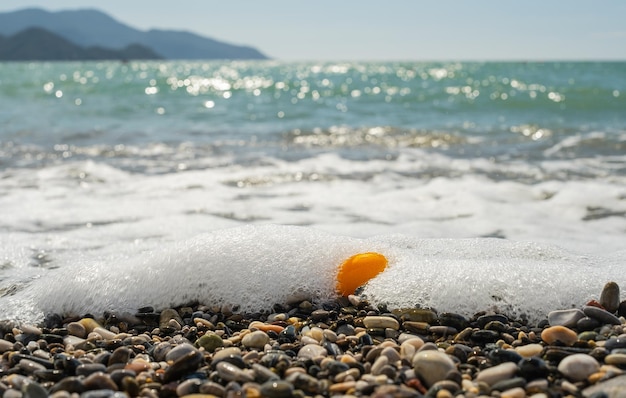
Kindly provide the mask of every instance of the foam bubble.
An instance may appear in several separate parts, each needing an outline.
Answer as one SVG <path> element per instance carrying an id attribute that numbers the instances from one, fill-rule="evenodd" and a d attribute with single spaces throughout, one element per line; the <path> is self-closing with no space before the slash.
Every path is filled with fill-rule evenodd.
<path id="1" fill-rule="evenodd" d="M 240 227 L 212 232 L 129 260 L 116 262 L 80 263 L 50 271 L 13 296 L 0 298 L 1 318 L 41 317 L 44 313 L 55 312 L 82 314 L 132 310 L 145 305 L 161 308 L 197 301 L 208 304 L 230 304 L 248 311 L 270 309 L 273 304 L 304 298 L 323 300 L 335 297 L 337 267 L 348 257 L 358 252 L 377 251 L 389 258 L 388 268 L 365 285 L 363 292 L 375 305 L 385 304 L 392 308 L 420 306 L 470 315 L 482 310 L 495 309 L 517 316 L 539 317 L 551 310 L 577 306 L 598 295 L 604 283 L 611 279 L 626 287 L 618 265 L 623 254 L 600 260 L 577 256 L 553 247 L 495 239 L 419 239 L 402 235 L 392 235 L 361 239 L 332 235 L 306 227 L 268 225 Z"/>

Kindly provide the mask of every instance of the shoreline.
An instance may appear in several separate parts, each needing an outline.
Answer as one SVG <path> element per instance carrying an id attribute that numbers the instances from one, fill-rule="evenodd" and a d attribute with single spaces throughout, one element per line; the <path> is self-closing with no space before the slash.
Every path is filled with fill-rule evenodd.
<path id="1" fill-rule="evenodd" d="M 592 302 L 580 309 L 556 309 L 538 324 L 526 324 L 493 312 L 481 312 L 469 318 L 458 314 L 413 308 L 390 311 L 372 306 L 363 297 L 351 296 L 321 303 L 301 302 L 291 305 L 274 305 L 272 312 L 240 313 L 235 310 L 197 304 L 158 311 L 146 306 L 135 314 L 104 313 L 98 320 L 90 316 L 66 318 L 50 314 L 41 326 L 2 324 L 4 338 L 0 339 L 1 366 L 0 391 L 4 396 L 105 397 L 143 396 L 148 397 L 202 396 L 209 397 L 288 397 L 325 396 L 420 397 L 426 395 L 440 398 L 490 396 L 498 397 L 613 396 L 626 385 L 626 321 L 619 300 L 619 286 L 607 282 L 599 302 Z"/>

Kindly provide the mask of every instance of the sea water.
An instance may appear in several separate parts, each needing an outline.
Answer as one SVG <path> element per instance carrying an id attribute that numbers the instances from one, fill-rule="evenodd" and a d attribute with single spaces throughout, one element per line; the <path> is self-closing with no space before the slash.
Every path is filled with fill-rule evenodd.
<path id="1" fill-rule="evenodd" d="M 328 62 L 156 62 L 1 63 L 0 71 L 0 318 L 39 320 L 45 312 L 91 312 L 135 309 L 146 304 L 163 307 L 195 300 L 240 306 L 248 311 L 300 297 L 326 299 L 334 295 L 336 267 L 352 253 L 377 250 L 390 258 L 388 269 L 365 286 L 362 292 L 376 303 L 394 306 L 423 306 L 466 314 L 490 308 L 521 315 L 577 305 L 597 296 L 605 281 L 623 282 L 626 234 L 626 62 L 490 63 L 446 63 Z"/>

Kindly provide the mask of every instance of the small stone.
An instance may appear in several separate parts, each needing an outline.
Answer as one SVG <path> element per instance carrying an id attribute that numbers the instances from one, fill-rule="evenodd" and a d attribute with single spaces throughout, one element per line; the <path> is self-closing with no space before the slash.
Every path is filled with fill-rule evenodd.
<path id="1" fill-rule="evenodd" d="M 623 398 L 626 387 L 626 375 L 620 375 L 598 383 L 589 387 L 585 388 L 582 392 L 584 397 L 600 397 Z"/>
<path id="2" fill-rule="evenodd" d="M 389 363 L 389 359 L 385 356 L 379 356 L 374 362 L 372 365 L 371 370 L 371 374 L 376 375 L 380 375 L 381 373 L 381 369 Z"/>
<path id="3" fill-rule="evenodd" d="M 545 348 L 540 344 L 533 343 L 525 345 L 516 347 L 515 350 L 519 354 L 523 357 L 525 358 L 529 358 L 535 356 L 539 356 L 543 350 Z"/>
<path id="4" fill-rule="evenodd" d="M 412 362 L 415 373 L 423 380 L 427 387 L 430 387 L 437 382 L 444 379 L 449 372 L 457 368 L 451 358 L 446 354 L 442 352 L 434 350 L 424 350 L 426 351 L 421 351 L 414 355 Z"/>
<path id="5" fill-rule="evenodd" d="M 623 367 L 626 363 L 626 353 L 614 353 L 607 355 L 604 359 L 605 364 L 614 365 L 619 367 Z"/>
<path id="6" fill-rule="evenodd" d="M 224 345 L 223 341 L 221 337 L 214 333 L 207 333 L 200 337 L 194 344 L 197 348 L 203 348 L 207 352 L 212 353 L 218 348 Z"/>
<path id="7" fill-rule="evenodd" d="M 168 362 L 172 361 L 173 362 L 190 353 L 200 352 L 194 347 L 188 343 L 183 343 L 178 345 L 171 350 L 166 354 L 165 359 Z"/>
<path id="8" fill-rule="evenodd" d="M 44 398 L 48 397 L 48 393 L 46 389 L 37 382 L 31 381 L 22 387 L 23 398 Z"/>
<path id="9" fill-rule="evenodd" d="M 159 320 L 159 328 L 162 330 L 172 330 L 170 324 L 170 320 L 174 320 L 180 325 L 184 324 L 183 323 L 182 319 L 179 314 L 175 309 L 169 308 L 170 309 L 165 309 L 161 312 Z"/>
<path id="10" fill-rule="evenodd" d="M 406 309 L 402 309 L 394 310 L 393 313 L 395 315 L 402 321 L 420 322 L 424 322 L 429 324 L 435 322 L 437 319 L 437 315 L 434 311 L 427 309 L 410 308 Z"/>
<path id="11" fill-rule="evenodd" d="M 621 321 L 614 315 L 604 309 L 593 306 L 583 306 L 583 312 L 588 316 L 596 319 L 604 324 L 621 325 Z"/>
<path id="12" fill-rule="evenodd" d="M 547 365 L 545 361 L 538 357 L 531 357 L 529 358 L 525 358 L 518 362 L 519 374 L 527 380 L 543 379 L 549 376 L 550 370 Z"/>
<path id="13" fill-rule="evenodd" d="M 307 344 L 301 348 L 298 352 L 298 358 L 305 359 L 311 359 L 319 357 L 323 357 L 327 356 L 327 350 L 323 347 L 319 345 L 315 344 Z"/>
<path id="14" fill-rule="evenodd" d="M 210 394 L 214 396 L 220 397 L 225 396 L 225 388 L 221 385 L 220 384 L 215 382 L 207 381 L 202 384 L 199 388 L 199 393 L 204 394 Z"/>
<path id="15" fill-rule="evenodd" d="M 202 353 L 197 349 L 188 343 L 182 343 L 177 346 L 167 353 L 165 360 L 168 362 L 173 362 L 165 371 L 163 378 L 165 382 L 172 381 L 184 375 L 197 369 L 203 361 L 204 358 Z"/>
<path id="16" fill-rule="evenodd" d="M 91 333 L 94 329 L 101 326 L 98 322 L 91 318 L 83 318 L 78 321 L 85 329 L 87 334 Z"/>
<path id="17" fill-rule="evenodd" d="M 108 361 L 108 365 L 119 364 L 126 364 L 130 359 L 133 354 L 133 350 L 125 346 L 121 346 L 114 350 L 110 357 Z"/>
<path id="18" fill-rule="evenodd" d="M 397 350 L 393 347 L 386 347 L 381 351 L 380 355 L 382 356 L 386 356 L 388 359 L 390 364 L 392 364 L 400 360 L 401 359 L 400 355 Z"/>
<path id="19" fill-rule="evenodd" d="M 601 293 L 600 299 L 600 303 L 607 311 L 611 313 L 615 313 L 618 309 L 620 301 L 620 290 L 618 285 L 614 282 L 609 282 L 605 284 L 605 285 Z"/>
<path id="20" fill-rule="evenodd" d="M 269 336 L 265 332 L 258 330 L 245 335 L 242 340 L 242 344 L 247 347 L 252 348 L 262 349 L 269 341 Z"/>
<path id="21" fill-rule="evenodd" d="M 262 397 L 273 398 L 288 398 L 293 396 L 293 386 L 289 383 L 285 381 L 277 380 L 271 380 L 262 384 L 260 390 Z"/>
<path id="22" fill-rule="evenodd" d="M 579 319 L 576 325 L 576 329 L 580 331 L 590 331 L 600 326 L 600 322 L 596 319 L 586 316 L 580 319 Z"/>
<path id="23" fill-rule="evenodd" d="M 202 380 L 198 378 L 190 378 L 180 383 L 176 388 L 176 393 L 178 397 L 187 396 L 192 394 L 196 394 L 200 392 L 200 387 L 202 384 Z"/>
<path id="24" fill-rule="evenodd" d="M 438 319 L 440 325 L 449 326 L 454 328 L 457 330 L 462 330 L 469 326 L 469 322 L 467 318 L 460 314 L 447 312 L 439 315 Z"/>
<path id="25" fill-rule="evenodd" d="M 608 350 L 610 351 L 615 349 L 626 348 L 626 338 L 622 337 L 613 337 L 605 341 L 604 347 Z"/>
<path id="26" fill-rule="evenodd" d="M 598 371 L 600 366 L 596 359 L 586 354 L 573 354 L 564 358 L 559 364 L 557 369 L 560 372 L 571 381 L 575 382 L 584 380 L 592 374 Z"/>
<path id="27" fill-rule="evenodd" d="M 106 372 L 106 367 L 104 364 L 94 363 L 90 363 L 88 364 L 83 364 L 79 365 L 76 369 L 76 375 L 79 376 L 88 376 L 94 373 L 101 372 Z"/>
<path id="28" fill-rule="evenodd" d="M 229 347 L 219 350 L 217 350 L 213 355 L 213 356 L 211 364 L 214 365 L 221 361 L 231 357 L 241 357 L 242 353 L 240 348 L 236 347 Z"/>
<path id="29" fill-rule="evenodd" d="M 219 376 L 223 379 L 229 381 L 246 382 L 254 380 L 251 376 L 246 373 L 241 369 L 231 363 L 225 361 L 221 361 L 216 365 L 216 369 Z"/>
<path id="30" fill-rule="evenodd" d="M 586 316 L 582 310 L 575 308 L 576 309 L 571 309 L 551 311 L 548 315 L 548 321 L 551 326 L 563 326 L 569 328 L 576 327 L 577 321 Z"/>
<path id="31" fill-rule="evenodd" d="M 511 362 L 506 362 L 501 364 L 488 368 L 481 370 L 477 375 L 475 379 L 476 382 L 483 382 L 491 386 L 492 385 L 502 380 L 509 379 L 517 372 L 518 368 L 516 364 Z"/>
<path id="32" fill-rule="evenodd" d="M 70 335 L 76 336 L 81 338 L 85 338 L 87 336 L 87 332 L 85 327 L 82 323 L 78 322 L 70 322 L 67 326 L 67 330 Z"/>
<path id="33" fill-rule="evenodd" d="M 0 353 L 2 353 L 13 350 L 14 346 L 14 343 L 11 342 L 3 339 L 0 339 Z"/>
<path id="34" fill-rule="evenodd" d="M 105 389 L 112 390 L 117 390 L 118 388 L 115 382 L 111 379 L 110 375 L 105 373 L 99 372 L 90 375 L 84 379 L 83 384 L 87 390 L 101 390 Z"/>
<path id="35" fill-rule="evenodd" d="M 367 316 L 363 318 L 363 324 L 366 328 L 371 329 L 381 329 L 390 328 L 395 330 L 399 330 L 399 322 L 395 318 L 386 316 Z"/>
<path id="36" fill-rule="evenodd" d="M 541 339 L 548 344 L 553 344 L 557 342 L 560 342 L 568 346 L 573 345 L 577 340 L 577 334 L 572 330 L 563 326 L 552 326 L 543 330 L 541 334 Z"/>
<path id="37" fill-rule="evenodd" d="M 500 394 L 500 398 L 522 398 L 526 397 L 526 393 L 523 387 L 516 387 L 501 392 Z"/>
<path id="38" fill-rule="evenodd" d="M 18 365 L 20 369 L 21 369 L 28 374 L 32 374 L 36 371 L 46 370 L 46 367 L 34 361 L 26 359 L 21 359 Z"/>

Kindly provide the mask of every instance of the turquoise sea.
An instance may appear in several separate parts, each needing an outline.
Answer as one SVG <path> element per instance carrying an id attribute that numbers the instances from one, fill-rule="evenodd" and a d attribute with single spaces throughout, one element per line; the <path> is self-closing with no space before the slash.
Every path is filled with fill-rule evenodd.
<path id="1" fill-rule="evenodd" d="M 451 247 L 462 247 L 468 239 L 496 238 L 560 248 L 573 255 L 608 255 L 622 259 L 626 232 L 626 62 L 282 62 L 278 61 L 224 62 L 155 61 L 145 62 L 0 63 L 0 292 L 18 292 L 33 280 L 51 278 L 58 269 L 137 258 L 169 244 L 176 245 L 200 234 L 249 225 L 293 225 L 352 239 L 398 236 L 420 239 L 449 239 Z"/>

